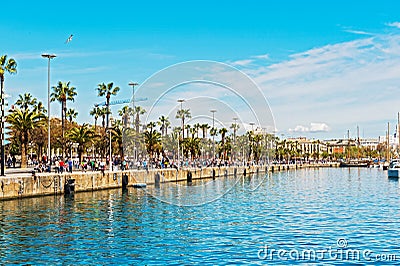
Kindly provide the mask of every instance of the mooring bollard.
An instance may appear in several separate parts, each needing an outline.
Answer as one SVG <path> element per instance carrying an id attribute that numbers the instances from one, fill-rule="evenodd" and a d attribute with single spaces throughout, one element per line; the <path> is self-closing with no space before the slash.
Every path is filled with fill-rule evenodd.
<path id="1" fill-rule="evenodd" d="M 187 173 L 187 183 L 192 183 L 192 174 L 189 170 Z"/>
<path id="2" fill-rule="evenodd" d="M 156 187 L 157 185 L 157 188 L 160 184 L 160 174 L 157 172 L 154 176 L 154 181 Z"/>
<path id="3" fill-rule="evenodd" d="M 128 179 L 128 177 L 125 173 L 122 177 L 122 189 L 125 190 L 126 190 L 129 182 Z"/>
<path id="4" fill-rule="evenodd" d="M 75 179 L 67 179 L 65 183 L 64 190 L 64 194 L 66 195 L 73 194 L 75 190 Z"/>

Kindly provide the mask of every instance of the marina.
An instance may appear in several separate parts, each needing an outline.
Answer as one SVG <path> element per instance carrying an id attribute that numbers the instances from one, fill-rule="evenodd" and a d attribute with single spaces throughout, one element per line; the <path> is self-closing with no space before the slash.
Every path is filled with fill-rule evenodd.
<path id="1" fill-rule="evenodd" d="M 96 264 L 107 265 L 126 264 L 143 265 L 192 264 L 256 264 L 291 265 L 295 263 L 328 263 L 338 265 L 353 263 L 365 264 L 371 262 L 392 265 L 396 263 L 395 258 L 388 255 L 400 255 L 399 229 L 398 225 L 399 215 L 397 211 L 400 201 L 399 182 L 387 179 L 384 171 L 374 168 L 314 168 L 243 176 L 217 179 L 198 190 L 195 186 L 187 186 L 186 182 L 164 183 L 158 188 L 154 187 L 151 194 L 142 189 L 129 187 L 127 191 L 117 189 L 78 193 L 72 197 L 63 195 L 29 198 L 0 202 L 0 260 L 5 264 Z M 300 255 L 302 250 L 340 249 L 340 241 L 346 241 L 348 249 L 361 252 L 359 258 L 334 258 L 325 252 L 325 257 L 302 259 L 290 258 L 288 254 L 280 259 L 276 253 L 271 256 L 270 249 L 297 250 Z M 189 194 L 192 199 L 198 200 L 208 193 L 215 193 L 219 187 L 233 187 L 219 199 L 196 207 L 182 207 L 168 203 L 168 196 L 182 202 Z M 165 195 L 164 201 L 160 201 L 155 195 Z M 362 254 L 365 250 L 370 251 L 367 258 Z M 383 261 L 379 254 L 387 256 Z"/>

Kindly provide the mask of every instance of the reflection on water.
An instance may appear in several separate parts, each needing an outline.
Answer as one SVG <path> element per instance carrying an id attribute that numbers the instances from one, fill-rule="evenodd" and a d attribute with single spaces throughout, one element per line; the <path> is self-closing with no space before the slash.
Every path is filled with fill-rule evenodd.
<path id="1" fill-rule="evenodd" d="M 76 194 L 72 197 L 52 196 L 0 202 L 0 261 L 5 264 L 160 264 L 188 264 L 193 263 L 212 264 L 282 264 L 307 263 L 311 261 L 281 260 L 269 261 L 260 259 L 256 253 L 265 245 L 278 249 L 323 248 L 336 245 L 338 238 L 345 238 L 352 249 L 369 249 L 377 253 L 389 252 L 398 254 L 400 259 L 399 221 L 400 191 L 398 180 L 388 179 L 385 173 L 377 169 L 301 169 L 303 170 L 274 173 L 267 176 L 253 176 L 233 178 L 220 177 L 215 180 L 196 181 L 190 187 L 183 183 L 162 183 L 159 188 L 151 187 L 146 190 L 129 188 L 124 194 L 121 190 L 108 190 Z M 181 207 L 161 201 L 156 198 L 172 200 L 176 203 L 191 202 L 223 192 L 221 198 L 210 203 L 192 207 Z M 335 261 L 333 263 L 346 265 L 347 261 Z"/>

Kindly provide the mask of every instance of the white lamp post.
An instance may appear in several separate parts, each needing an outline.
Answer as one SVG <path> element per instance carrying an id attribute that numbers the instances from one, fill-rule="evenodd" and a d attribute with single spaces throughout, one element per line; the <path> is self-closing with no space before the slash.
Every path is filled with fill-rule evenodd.
<path id="1" fill-rule="evenodd" d="M 51 149 L 50 138 L 51 134 L 50 129 L 50 63 L 51 59 L 55 58 L 57 56 L 53 54 L 42 54 L 41 56 L 48 59 L 48 95 L 47 93 L 48 101 L 48 111 L 47 109 L 48 115 L 48 145 L 47 154 L 50 165 L 51 165 Z"/>

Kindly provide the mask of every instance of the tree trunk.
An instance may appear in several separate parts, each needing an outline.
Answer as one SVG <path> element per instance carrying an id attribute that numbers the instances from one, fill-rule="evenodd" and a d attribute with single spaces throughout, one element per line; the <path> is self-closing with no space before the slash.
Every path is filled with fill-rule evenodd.
<path id="1" fill-rule="evenodd" d="M 65 102 L 63 99 L 61 106 L 62 104 L 61 109 L 62 126 L 62 141 L 61 146 L 62 146 L 61 150 L 62 152 L 61 154 L 63 158 L 64 156 L 64 139 L 65 123 L 65 115 L 64 117 L 65 113 L 64 111 L 65 107 Z M 50 117 L 50 114 L 49 115 Z"/>
<path id="2" fill-rule="evenodd" d="M 21 168 L 26 168 L 27 166 L 27 160 L 26 155 L 28 140 L 27 132 L 24 132 L 21 139 Z"/>
<path id="3" fill-rule="evenodd" d="M 107 119 L 106 124 L 107 126 L 107 130 L 109 126 L 109 117 L 110 109 L 109 105 L 110 97 L 110 93 L 107 93 L 106 98 L 107 114 L 106 113 Z"/>

